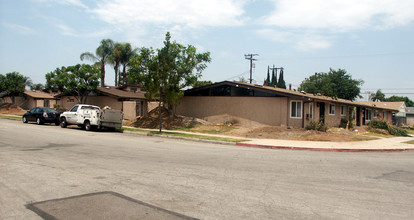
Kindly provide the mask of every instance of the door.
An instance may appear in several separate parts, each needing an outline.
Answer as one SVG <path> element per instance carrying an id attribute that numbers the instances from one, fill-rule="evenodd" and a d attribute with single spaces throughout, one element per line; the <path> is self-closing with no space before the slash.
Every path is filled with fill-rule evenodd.
<path id="1" fill-rule="evenodd" d="M 67 123 L 72 124 L 76 124 L 77 120 L 77 111 L 79 106 L 77 105 L 75 105 L 70 111 L 67 115 L 66 117 Z"/>
<path id="2" fill-rule="evenodd" d="M 356 124 L 357 126 L 361 126 L 361 109 L 362 108 L 358 107 L 356 109 Z"/>
<path id="3" fill-rule="evenodd" d="M 319 111 L 320 109 L 319 116 L 319 122 L 325 123 L 325 103 L 321 102 L 317 103 L 319 104 Z"/>
<path id="4" fill-rule="evenodd" d="M 29 111 L 30 114 L 27 115 L 27 120 L 30 121 L 36 121 L 36 111 L 39 109 L 36 107 Z"/>

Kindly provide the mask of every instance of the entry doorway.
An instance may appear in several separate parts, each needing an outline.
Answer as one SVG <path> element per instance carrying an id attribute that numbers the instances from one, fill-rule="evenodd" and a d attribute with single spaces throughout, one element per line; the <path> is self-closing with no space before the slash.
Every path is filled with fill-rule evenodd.
<path id="1" fill-rule="evenodd" d="M 361 126 L 361 109 L 362 108 L 358 107 L 356 109 L 356 126 Z"/>
<path id="2" fill-rule="evenodd" d="M 325 121 L 325 104 L 326 103 L 322 102 L 317 103 L 319 104 L 319 122 L 323 123 L 324 125 Z"/>

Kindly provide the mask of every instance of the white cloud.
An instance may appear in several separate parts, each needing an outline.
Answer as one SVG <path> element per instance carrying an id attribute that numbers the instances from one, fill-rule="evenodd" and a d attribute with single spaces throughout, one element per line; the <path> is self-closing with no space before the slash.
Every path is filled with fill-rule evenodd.
<path id="1" fill-rule="evenodd" d="M 313 34 L 308 34 L 310 35 L 301 36 L 296 44 L 296 48 L 303 51 L 309 51 L 322 49 L 326 49 L 332 46 L 332 41 L 328 38 L 326 37 Z"/>
<path id="2" fill-rule="evenodd" d="M 246 1 L 240 0 L 200 0 L 196 1 L 192 0 L 157 0 L 159 1 L 147 0 L 138 1 L 130 0 L 108 0 L 98 4 L 98 8 L 92 10 L 100 19 L 108 23 L 117 25 L 130 26 L 136 24 L 140 26 L 145 25 L 163 25 L 168 26 L 180 25 L 186 27 L 196 28 L 204 26 L 230 26 L 243 24 L 243 20 L 239 17 L 244 13 L 243 7 Z"/>
<path id="3" fill-rule="evenodd" d="M 275 9 L 273 13 L 263 18 L 265 23 L 269 25 L 275 25 L 280 27 L 314 29 L 327 29 L 334 32 L 340 32 L 358 30 L 367 28 L 386 29 L 408 24 L 414 21 L 414 0 L 408 0 L 343 0 L 274 0 Z"/>
<path id="4" fill-rule="evenodd" d="M 25 35 L 29 35 L 36 34 L 36 32 L 31 28 L 26 26 L 10 23 L 6 22 L 2 22 L 2 26 L 3 26 L 10 29 L 15 31 L 20 34 Z"/>

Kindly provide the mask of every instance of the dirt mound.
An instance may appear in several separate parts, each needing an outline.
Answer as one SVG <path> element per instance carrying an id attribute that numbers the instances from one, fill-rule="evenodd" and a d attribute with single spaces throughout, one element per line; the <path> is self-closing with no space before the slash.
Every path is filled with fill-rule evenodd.
<path id="1" fill-rule="evenodd" d="M 200 119 L 171 114 L 166 108 L 161 108 L 162 128 L 173 128 L 188 127 L 192 127 L 198 125 L 204 125 L 209 123 L 205 121 Z M 151 129 L 159 128 L 159 108 L 157 107 L 149 112 L 147 115 L 142 117 L 132 124 L 131 126 L 135 127 L 148 128 L 153 128 Z"/>
<path id="2" fill-rule="evenodd" d="M 3 114 L 20 115 L 24 115 L 22 114 L 26 113 L 26 110 L 25 110 L 14 104 L 10 103 L 4 103 L 0 104 L 0 113 Z"/>

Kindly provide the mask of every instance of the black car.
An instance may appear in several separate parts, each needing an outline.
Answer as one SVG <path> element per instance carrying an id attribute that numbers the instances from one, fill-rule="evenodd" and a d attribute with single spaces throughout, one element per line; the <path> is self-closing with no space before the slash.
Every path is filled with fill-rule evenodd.
<path id="1" fill-rule="evenodd" d="M 33 121 L 40 125 L 40 124 L 49 123 L 54 123 L 58 126 L 60 122 L 59 118 L 60 114 L 54 109 L 45 107 L 35 107 L 23 115 L 22 119 L 24 124 L 30 121 Z"/>

